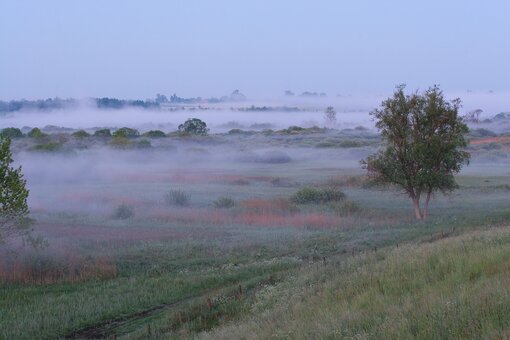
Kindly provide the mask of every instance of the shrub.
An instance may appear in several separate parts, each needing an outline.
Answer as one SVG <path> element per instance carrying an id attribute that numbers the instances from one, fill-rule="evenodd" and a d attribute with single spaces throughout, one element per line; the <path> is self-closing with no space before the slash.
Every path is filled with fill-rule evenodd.
<path id="1" fill-rule="evenodd" d="M 90 136 L 90 134 L 84 130 L 79 130 L 73 133 L 72 134 L 73 137 L 80 138 L 85 138 Z"/>
<path id="2" fill-rule="evenodd" d="M 39 128 L 33 128 L 32 130 L 27 133 L 27 136 L 31 138 L 41 138 L 47 136 L 47 135 L 42 132 Z"/>
<path id="3" fill-rule="evenodd" d="M 114 214 L 114 218 L 119 219 L 128 219 L 133 217 L 134 215 L 134 209 L 132 206 L 125 204 L 120 204 L 115 210 Z"/>
<path id="4" fill-rule="evenodd" d="M 229 136 L 230 135 L 237 134 L 247 134 L 247 132 L 242 130 L 243 129 L 235 128 L 228 131 Z"/>
<path id="5" fill-rule="evenodd" d="M 112 135 L 114 137 L 130 138 L 137 137 L 140 135 L 138 131 L 138 130 L 125 127 L 124 127 L 115 131 Z"/>
<path id="6" fill-rule="evenodd" d="M 23 134 L 21 130 L 17 128 L 12 127 L 1 129 L 0 136 L 5 138 L 5 137 L 13 139 L 23 137 Z"/>
<path id="7" fill-rule="evenodd" d="M 220 197 L 213 202 L 213 205 L 217 208 L 231 208 L 235 206 L 236 204 L 236 203 L 232 198 L 228 197 Z"/>
<path id="8" fill-rule="evenodd" d="M 207 127 L 206 123 L 199 119 L 195 118 L 191 118 L 191 119 L 186 120 L 183 124 L 179 125 L 178 130 L 181 134 L 198 135 L 207 135 L 207 134 L 209 130 Z"/>
<path id="9" fill-rule="evenodd" d="M 171 205 L 183 206 L 187 206 L 189 203 L 190 196 L 181 190 L 170 190 L 165 196 L 165 200 L 166 204 Z"/>
<path id="10" fill-rule="evenodd" d="M 145 137 L 152 138 L 162 138 L 166 137 L 166 135 L 163 131 L 159 130 L 151 130 L 146 132 L 142 135 Z"/>
<path id="11" fill-rule="evenodd" d="M 310 187 L 304 187 L 296 192 L 291 198 L 291 201 L 297 204 L 317 204 L 331 202 L 335 202 L 340 201 L 345 199 L 345 194 L 339 190 L 334 188 L 327 188 L 323 189 Z"/>
<path id="12" fill-rule="evenodd" d="M 93 137 L 111 137 L 112 135 L 110 129 L 102 129 L 95 131 L 93 135 L 95 136 Z"/>

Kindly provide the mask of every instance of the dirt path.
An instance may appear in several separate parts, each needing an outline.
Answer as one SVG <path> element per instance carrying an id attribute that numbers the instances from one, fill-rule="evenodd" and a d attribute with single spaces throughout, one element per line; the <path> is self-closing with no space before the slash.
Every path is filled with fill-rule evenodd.
<path id="1" fill-rule="evenodd" d="M 201 295 L 190 295 L 170 303 L 158 305 L 137 313 L 105 321 L 101 323 L 74 331 L 64 336 L 65 339 L 102 339 L 106 338 L 110 335 L 113 335 L 115 329 L 141 319 L 157 314 L 166 310 L 186 303 L 195 298 L 197 298 Z"/>

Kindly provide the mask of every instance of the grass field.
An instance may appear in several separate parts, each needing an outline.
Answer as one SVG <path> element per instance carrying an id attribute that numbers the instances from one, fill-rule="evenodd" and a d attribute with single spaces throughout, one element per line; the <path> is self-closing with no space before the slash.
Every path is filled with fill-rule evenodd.
<path id="1" fill-rule="evenodd" d="M 305 146 L 315 135 L 277 136 L 268 139 L 258 135 L 245 137 L 215 137 L 219 141 L 166 141 L 149 152 L 126 150 L 104 151 L 103 146 L 74 154 L 20 154 L 29 180 L 34 228 L 48 243 L 44 249 L 19 248 L 16 243 L 2 249 L 0 264 L 0 339 L 102 338 L 159 338 L 192 337 L 234 338 L 467 338 L 503 338 L 509 335 L 508 300 L 510 221 L 510 173 L 504 162 L 475 163 L 458 177 L 460 188 L 448 197 L 438 196 L 432 201 L 430 218 L 423 222 L 414 221 L 410 201 L 393 188 L 370 187 L 359 168 L 358 160 L 374 148 L 367 145 L 337 149 Z M 333 202 L 300 204 L 292 199 L 297 191 L 310 186 L 323 190 L 330 188 L 344 192 L 346 197 Z M 214 203 L 226 197 L 231 204 Z M 56 169 L 66 170 L 59 176 L 54 176 Z"/>

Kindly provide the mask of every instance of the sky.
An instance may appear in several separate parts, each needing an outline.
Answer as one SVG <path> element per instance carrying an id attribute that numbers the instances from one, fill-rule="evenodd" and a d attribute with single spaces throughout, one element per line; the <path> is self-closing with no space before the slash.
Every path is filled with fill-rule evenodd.
<path id="1" fill-rule="evenodd" d="M 510 0 L 447 0 L 409 1 L 400 0 L 302 1 L 298 0 L 208 1 L 186 0 L 150 1 L 48 0 L 44 1 L 2 0 L 0 4 L 0 99 L 31 99 L 53 97 L 84 97 L 153 98 L 157 93 L 207 97 L 225 95 L 238 88 L 249 97 L 281 96 L 284 90 L 325 92 L 331 95 L 356 93 L 385 94 L 391 92 L 397 84 L 406 83 L 410 88 L 422 89 L 434 84 L 451 91 L 510 91 Z"/>

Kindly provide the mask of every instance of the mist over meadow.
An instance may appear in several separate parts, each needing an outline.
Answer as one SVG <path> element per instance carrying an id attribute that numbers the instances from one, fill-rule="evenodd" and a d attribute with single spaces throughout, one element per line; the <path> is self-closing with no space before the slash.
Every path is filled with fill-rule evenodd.
<path id="1" fill-rule="evenodd" d="M 347 1 L 235 1 L 231 0 L 137 1 L 1 0 L 0 13 L 0 339 L 509 339 L 510 335 L 510 35 L 509 0 Z"/>

